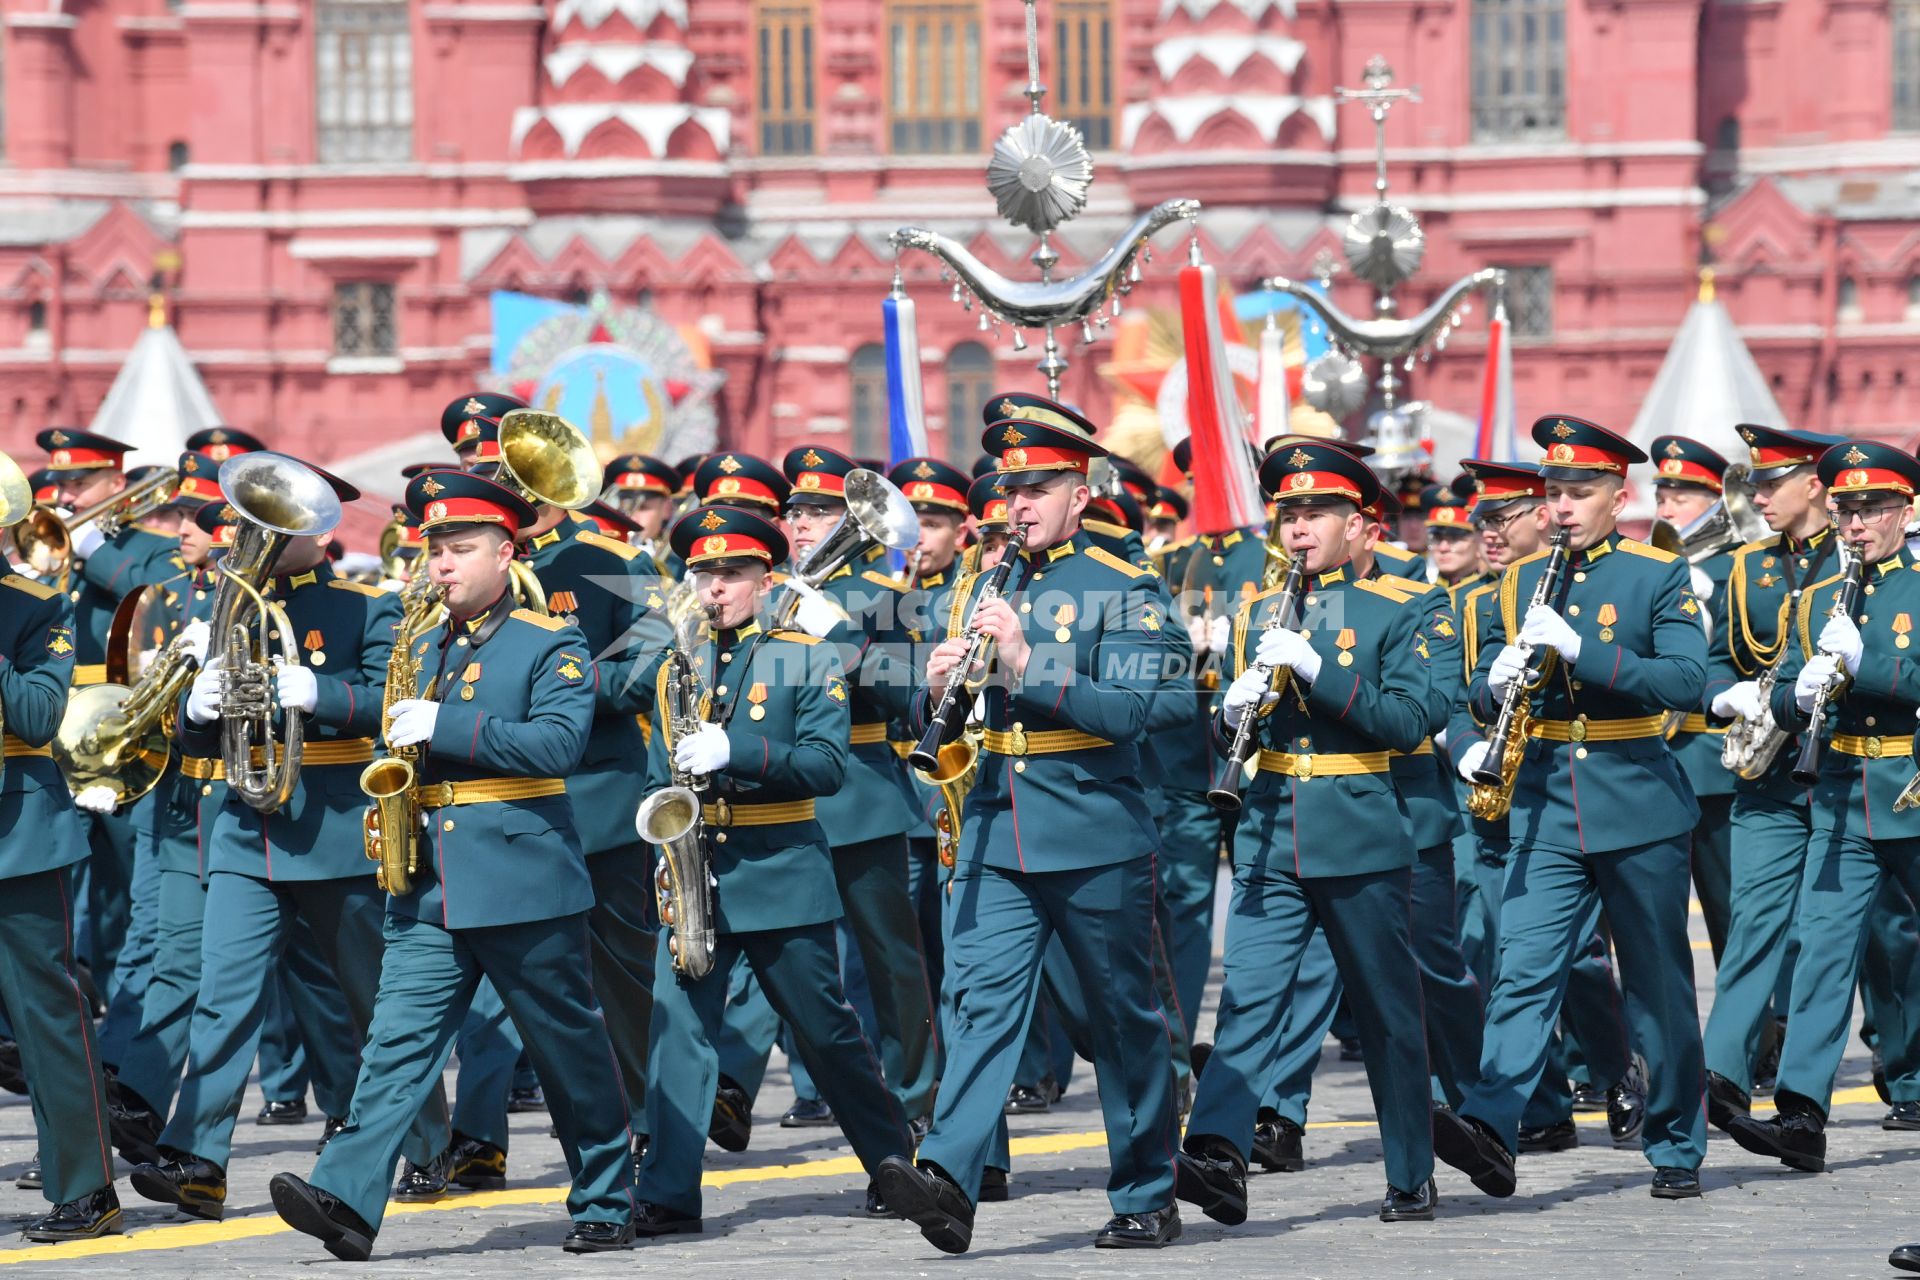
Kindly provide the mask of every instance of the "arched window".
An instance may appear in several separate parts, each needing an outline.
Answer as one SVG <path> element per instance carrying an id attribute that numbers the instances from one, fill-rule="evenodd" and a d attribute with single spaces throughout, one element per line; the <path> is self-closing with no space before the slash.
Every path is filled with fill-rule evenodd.
<path id="1" fill-rule="evenodd" d="M 413 112 L 410 7 L 406 0 L 315 0 L 317 157 L 321 163 L 403 162 L 411 157 Z"/>
<path id="2" fill-rule="evenodd" d="M 947 453 L 950 460 L 964 468 L 980 453 L 979 437 L 982 426 L 981 409 L 994 390 L 995 360 L 988 348 L 978 342 L 966 341 L 953 346 L 946 361 L 947 387 Z"/>
<path id="3" fill-rule="evenodd" d="M 882 343 L 867 343 L 853 353 L 850 368 L 850 431 L 849 452 L 856 457 L 887 457 L 889 452 L 888 390 L 885 349 Z"/>
<path id="4" fill-rule="evenodd" d="M 757 9 L 757 72 L 756 97 L 761 155 L 805 155 L 814 152 L 815 74 L 815 35 L 813 6 L 805 0 L 762 0 Z"/>
<path id="5" fill-rule="evenodd" d="M 1474 138 L 1485 142 L 1564 137 L 1566 97 L 1565 0 L 1471 0 L 1471 113 Z"/>

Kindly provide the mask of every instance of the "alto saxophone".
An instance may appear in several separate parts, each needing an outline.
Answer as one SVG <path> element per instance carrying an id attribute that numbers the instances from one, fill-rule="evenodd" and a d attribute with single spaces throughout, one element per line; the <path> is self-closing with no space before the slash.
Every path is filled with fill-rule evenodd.
<path id="1" fill-rule="evenodd" d="M 421 839 L 418 809 L 413 800 L 424 744 L 392 748 L 363 768 L 358 785 L 370 800 L 362 821 L 366 857 L 380 865 L 375 879 L 382 889 L 395 897 L 409 894 L 419 870 Z M 403 612 L 390 655 L 383 700 L 382 727 L 388 727 L 394 708 L 400 701 L 418 698 L 422 661 L 413 653 L 416 640 L 437 626 L 446 588 L 428 581 L 423 572 L 411 580 L 403 597 Z"/>
<path id="2" fill-rule="evenodd" d="M 1771 697 L 1787 652 L 1783 641 L 1781 655 L 1761 674 L 1756 683 L 1761 706 L 1759 716 L 1740 716 L 1728 727 L 1721 757 L 1722 765 L 1743 781 L 1761 778 L 1772 767 L 1780 750 L 1791 735 L 1776 724 L 1771 713 Z"/>
<path id="3" fill-rule="evenodd" d="M 1552 653 L 1539 671 L 1525 671 L 1507 688 L 1485 759 L 1474 773 L 1468 800 L 1469 813 L 1483 821 L 1498 821 L 1509 814 L 1512 794 L 1531 734 L 1531 696 L 1545 681 L 1551 669 Z M 1568 560 L 1567 544 L 1570 532 L 1566 525 L 1557 525 L 1552 536 L 1549 556 L 1528 607 L 1547 604 L 1556 590 Z M 1522 646 L 1531 663 L 1531 646 Z"/>
<path id="4" fill-rule="evenodd" d="M 660 849 L 655 885 L 661 923 L 671 931 L 666 941 L 675 971 L 693 981 L 710 974 L 715 964 L 715 935 L 711 854 L 705 837 L 703 810 L 699 792 L 710 785 L 710 778 L 672 765 L 673 746 L 698 730 L 708 714 L 710 700 L 694 666 L 692 635 L 699 623 L 713 621 L 703 610 L 687 608 L 683 600 L 674 643 L 661 667 L 657 684 L 658 725 L 664 729 L 672 784 L 649 795 L 636 813 L 637 834 Z"/>

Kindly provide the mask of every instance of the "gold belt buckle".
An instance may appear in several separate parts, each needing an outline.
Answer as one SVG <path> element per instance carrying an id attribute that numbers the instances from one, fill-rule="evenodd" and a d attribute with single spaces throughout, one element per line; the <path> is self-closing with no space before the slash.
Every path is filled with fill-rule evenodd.
<path id="1" fill-rule="evenodd" d="M 1569 737 L 1571 741 L 1577 743 L 1587 740 L 1588 728 L 1584 720 L 1577 719 L 1571 722 L 1569 729 Z"/>
<path id="2" fill-rule="evenodd" d="M 454 797 L 452 783 L 425 784 L 417 789 L 418 802 L 421 808 L 437 808 L 450 806 Z"/>
<path id="3" fill-rule="evenodd" d="M 1880 736 L 1870 736 L 1865 739 L 1865 757 L 1871 759 L 1878 759 L 1882 757 L 1883 751 L 1883 744 Z"/>
<path id="4" fill-rule="evenodd" d="M 728 827 L 732 825 L 733 813 L 730 802 L 724 798 L 718 798 L 713 802 L 716 816 L 716 826 Z"/>
<path id="5" fill-rule="evenodd" d="M 1028 751 L 1028 739 L 1022 724 L 1016 723 L 1009 732 L 1008 736 L 1009 754 L 1017 756 L 1025 756 Z"/>
<path id="6" fill-rule="evenodd" d="M 1313 757 L 1310 753 L 1293 756 L 1292 767 L 1289 771 L 1294 778 L 1301 780 L 1311 779 L 1314 772 Z"/>

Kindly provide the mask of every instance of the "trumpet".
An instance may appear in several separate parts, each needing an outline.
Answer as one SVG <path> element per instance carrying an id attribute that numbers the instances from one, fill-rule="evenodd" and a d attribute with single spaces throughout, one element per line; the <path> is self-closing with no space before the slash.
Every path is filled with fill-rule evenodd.
<path id="1" fill-rule="evenodd" d="M 163 469 L 64 519 L 52 511 L 40 507 L 24 514 L 21 525 L 13 530 L 13 541 L 22 559 L 42 578 L 66 573 L 71 567 L 73 535 L 89 524 L 97 524 L 101 533 L 110 538 L 127 526 L 142 520 L 174 499 L 180 478 L 174 469 Z"/>
<path id="2" fill-rule="evenodd" d="M 1467 806 L 1474 817 L 1495 822 L 1509 813 L 1514 785 L 1530 736 L 1532 693 L 1543 684 L 1551 671 L 1554 656 L 1551 651 L 1539 670 L 1522 674 L 1508 687 L 1483 761 L 1473 775 Z M 1529 607 L 1547 604 L 1557 589 L 1568 562 L 1569 526 L 1556 524 L 1551 538 L 1549 557 L 1531 599 Z"/>
<path id="3" fill-rule="evenodd" d="M 221 466 L 219 480 L 227 502 L 240 516 L 232 545 L 218 567 L 222 577 L 214 599 L 211 643 L 221 646 L 221 740 L 225 776 L 229 786 L 254 810 L 270 814 L 291 800 L 303 754 L 304 728 L 300 714 L 286 714 L 276 732 L 272 673 L 279 667 L 301 661 L 292 625 L 283 605 L 267 600 L 261 591 L 282 551 L 294 537 L 320 537 L 334 530 L 342 515 L 341 503 L 332 486 L 308 467 L 285 455 L 261 450 L 235 456 Z"/>
<path id="4" fill-rule="evenodd" d="M 911 767 L 929 776 L 951 771 L 952 758 L 943 761 L 946 745 L 959 736 L 973 699 L 967 696 L 972 669 L 987 662 L 994 641 L 982 629 L 978 619 L 981 606 L 1002 598 L 1027 536 L 1025 526 L 1014 526 L 1001 560 L 989 571 L 972 606 L 961 638 L 966 642 L 966 654 L 949 673 L 939 699 L 930 716 L 928 728 L 907 758 Z M 957 840 L 957 824 L 953 829 Z"/>

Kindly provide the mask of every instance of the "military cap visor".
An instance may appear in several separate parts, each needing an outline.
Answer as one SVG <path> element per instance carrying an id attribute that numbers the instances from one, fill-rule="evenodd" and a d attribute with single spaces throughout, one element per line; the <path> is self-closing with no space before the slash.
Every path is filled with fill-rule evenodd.
<path id="1" fill-rule="evenodd" d="M 1381 487 L 1375 473 L 1353 453 L 1322 440 L 1281 445 L 1263 460 L 1258 474 L 1263 492 L 1281 505 L 1324 505 L 1345 501 L 1362 510 L 1375 506 L 1381 499 Z"/>
<path id="2" fill-rule="evenodd" d="M 517 397 L 503 393 L 487 391 L 475 391 L 451 401 L 442 412 L 440 424 L 443 435 L 457 449 L 469 447 L 478 437 L 477 421 L 483 419 L 497 420 L 511 410 L 528 408 L 527 403 Z"/>
<path id="3" fill-rule="evenodd" d="M 1185 519 L 1190 509 L 1187 499 L 1176 491 L 1165 486 L 1158 486 L 1154 500 L 1145 512 L 1148 520 L 1165 521 L 1177 521 Z"/>
<path id="4" fill-rule="evenodd" d="M 1655 486 L 1692 486 L 1705 489 L 1717 494 L 1723 491 L 1723 477 L 1729 463 L 1721 454 L 1698 441 L 1675 435 L 1656 436 L 1651 443 L 1651 452 L 1656 470 Z"/>
<path id="5" fill-rule="evenodd" d="M 223 500 L 204 503 L 193 515 L 194 524 L 212 539 L 215 547 L 230 547 L 234 529 L 243 519 L 237 510 Z"/>
<path id="6" fill-rule="evenodd" d="M 259 437 L 240 429 L 224 426 L 216 426 L 191 433 L 185 441 L 186 450 L 202 454 L 216 462 L 221 462 L 240 453 L 264 451 L 269 447 Z"/>
<path id="7" fill-rule="evenodd" d="M 967 513 L 967 493 L 971 482 L 968 476 L 957 468 L 934 458 L 916 457 L 903 460 L 887 472 L 887 479 L 899 488 L 917 510 L 947 511 L 962 514 Z"/>
<path id="8" fill-rule="evenodd" d="M 488 479 L 469 472 L 447 470 L 424 473 L 409 482 L 405 497 L 408 510 L 417 518 L 424 534 L 445 533 L 483 525 L 498 527 L 510 535 L 533 525 L 538 517 L 535 508 L 516 493 Z"/>
<path id="9" fill-rule="evenodd" d="M 669 545 L 689 568 L 714 568 L 749 562 L 760 563 L 768 567 L 784 562 L 789 555 L 787 538 L 772 521 L 756 512 L 739 507 L 714 505 L 695 508 L 676 521 L 669 532 Z"/>
<path id="10" fill-rule="evenodd" d="M 680 474 L 674 467 L 660 459 L 645 454 L 626 454 L 614 458 L 605 468 L 602 487 L 607 491 L 636 491 L 671 496 L 680 486 Z"/>
<path id="11" fill-rule="evenodd" d="M 856 460 L 829 448 L 807 444 L 790 451 L 783 460 L 782 471 L 792 488 L 786 501 L 790 504 L 830 506 L 844 505 L 847 475 L 861 466 Z"/>
<path id="12" fill-rule="evenodd" d="M 600 531 L 611 536 L 624 538 L 628 534 L 642 532 L 642 526 L 626 513 L 604 501 L 595 501 L 582 509 L 581 513 L 592 520 Z"/>
<path id="13" fill-rule="evenodd" d="M 179 480 L 174 502 L 183 505 L 192 506 L 211 501 L 224 501 L 224 494 L 219 482 L 219 465 L 209 454 L 193 451 L 182 455 L 178 466 Z"/>
<path id="14" fill-rule="evenodd" d="M 47 469 L 60 473 L 121 467 L 132 446 L 100 434 L 75 428 L 56 427 L 41 431 L 35 435 L 36 445 L 48 454 Z"/>
<path id="15" fill-rule="evenodd" d="M 791 488 L 785 476 L 770 463 L 752 455 L 741 453 L 715 453 L 707 456 L 697 467 L 694 475 L 693 490 L 703 504 L 722 502 L 733 504 L 751 504 L 777 512 L 786 504 Z"/>
<path id="16" fill-rule="evenodd" d="M 1778 479 L 1798 467 L 1817 464 L 1826 450 L 1847 441 L 1846 437 L 1802 430 L 1775 428 L 1754 424 L 1738 424 L 1735 429 L 1749 449 L 1750 478 L 1757 482 Z"/>
<path id="17" fill-rule="evenodd" d="M 968 492 L 968 507 L 975 520 L 976 526 L 983 531 L 1005 531 L 1009 526 L 1008 501 L 997 473 L 990 472 L 975 479 Z"/>
<path id="18" fill-rule="evenodd" d="M 1648 461 L 1648 455 L 1627 439 L 1595 423 L 1567 415 L 1552 415 L 1537 419 L 1530 435 L 1546 451 L 1538 472 L 1545 479 L 1571 483 L 1586 481 L 1603 474 L 1624 477 L 1630 464 Z"/>

